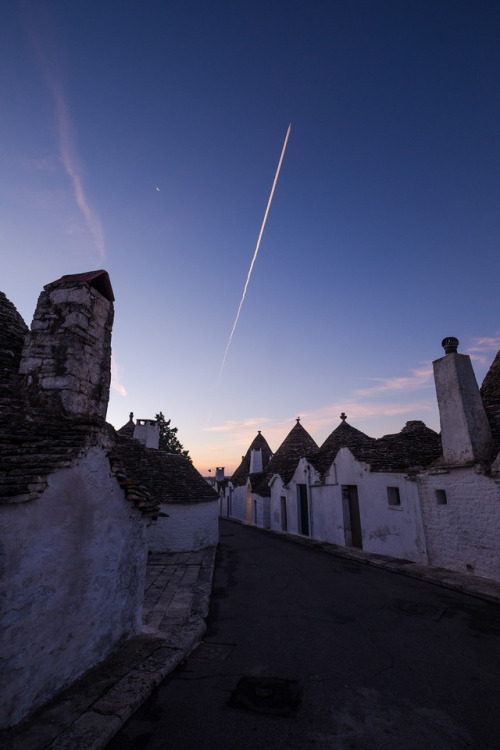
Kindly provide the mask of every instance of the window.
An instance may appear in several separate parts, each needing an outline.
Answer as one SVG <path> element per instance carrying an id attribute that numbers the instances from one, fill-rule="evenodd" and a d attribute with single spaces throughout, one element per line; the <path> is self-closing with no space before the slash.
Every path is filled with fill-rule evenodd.
<path id="1" fill-rule="evenodd" d="M 441 489 L 436 489 L 436 496 L 437 504 L 441 504 L 442 505 L 447 504 L 447 500 L 446 491 Z"/>
<path id="2" fill-rule="evenodd" d="M 391 506 L 400 506 L 401 504 L 399 488 L 397 487 L 387 487 L 387 491 L 388 503 Z"/>

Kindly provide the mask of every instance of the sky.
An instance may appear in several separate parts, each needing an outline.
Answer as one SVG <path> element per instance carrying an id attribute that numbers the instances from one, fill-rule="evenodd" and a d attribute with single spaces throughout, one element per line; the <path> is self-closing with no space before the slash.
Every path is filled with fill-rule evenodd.
<path id="1" fill-rule="evenodd" d="M 320 445 L 346 412 L 350 424 L 374 437 L 398 431 L 411 419 L 440 430 L 431 363 L 443 355 L 441 341 L 446 335 L 460 338 L 459 352 L 471 354 L 479 385 L 500 346 L 499 252 L 500 224 L 500 4 L 495 0 L 254 0 L 250 3 L 237 0 L 18 0 L 3 11 L 0 29 L 0 287 L 30 325 L 42 286 L 66 274 L 106 268 L 116 297 L 113 336 L 113 378 L 107 420 L 119 429 L 132 411 L 136 418 L 151 418 L 161 410 L 178 428 L 178 437 L 203 475 L 222 465 L 230 475 L 260 429 L 274 452 L 300 417 L 304 426 Z M 289 124 L 291 129 L 274 194 L 236 327 L 227 348 L 255 250 Z"/>

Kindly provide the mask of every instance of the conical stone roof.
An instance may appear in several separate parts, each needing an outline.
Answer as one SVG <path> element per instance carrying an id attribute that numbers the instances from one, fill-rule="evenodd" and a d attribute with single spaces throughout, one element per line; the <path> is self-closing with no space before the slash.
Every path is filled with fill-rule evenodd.
<path id="1" fill-rule="evenodd" d="M 13 304 L 4 293 L 0 292 L 0 412 L 4 414 L 14 407 L 20 396 L 17 379 L 24 340 L 29 329 Z"/>
<path id="2" fill-rule="evenodd" d="M 375 439 L 370 437 L 353 427 L 344 420 L 326 439 L 317 451 L 308 456 L 309 461 L 319 472 L 322 476 L 326 473 L 332 464 L 339 450 L 343 447 L 348 447 L 357 459 L 363 461 L 367 461 L 376 443 Z"/>
<path id="3" fill-rule="evenodd" d="M 493 437 L 494 445 L 497 453 L 500 449 L 500 350 L 496 356 L 489 370 L 484 379 L 480 392 L 487 417 L 489 421 Z"/>
<path id="4" fill-rule="evenodd" d="M 280 446 L 270 461 L 266 471 L 266 476 L 269 481 L 273 475 L 278 474 L 282 479 L 285 485 L 291 480 L 300 459 L 317 450 L 318 446 L 314 440 L 301 424 L 298 419 L 297 422 Z"/>
<path id="5" fill-rule="evenodd" d="M 250 474 L 250 470 L 251 454 L 253 450 L 262 450 L 262 460 L 263 472 L 265 472 L 270 460 L 272 456 L 272 452 L 267 442 L 261 432 L 260 430 L 252 442 L 247 451 L 240 464 L 232 475 L 231 480 L 233 486 L 240 486 L 245 485 Z"/>
<path id="6" fill-rule="evenodd" d="M 130 411 L 129 421 L 119 429 L 117 431 L 118 434 L 123 436 L 132 438 L 134 434 L 135 426 L 133 419 L 134 414 Z"/>

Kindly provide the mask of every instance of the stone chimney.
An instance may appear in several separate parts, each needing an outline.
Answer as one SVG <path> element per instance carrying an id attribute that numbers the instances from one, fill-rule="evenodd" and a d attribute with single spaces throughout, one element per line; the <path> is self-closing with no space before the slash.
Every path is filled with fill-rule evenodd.
<path id="1" fill-rule="evenodd" d="M 222 482 L 224 479 L 224 467 L 216 467 L 216 469 L 215 480 L 218 482 Z"/>
<path id="2" fill-rule="evenodd" d="M 263 471 L 263 464 L 262 449 L 252 449 L 250 456 L 250 468 L 249 473 L 257 473 Z"/>
<path id="3" fill-rule="evenodd" d="M 137 419 L 134 429 L 133 437 L 141 442 L 146 447 L 148 448 L 159 449 L 159 437 L 160 431 L 158 422 L 155 420 L 141 419 Z"/>
<path id="4" fill-rule="evenodd" d="M 83 417 L 105 419 L 109 397 L 111 353 L 111 334 L 114 312 L 113 305 L 114 297 L 107 271 L 99 271 L 65 276 L 45 286 L 39 298 L 31 328 L 25 340 L 19 371 L 23 378 L 28 404 L 33 410 L 41 411 L 52 416 Z"/>
<path id="5" fill-rule="evenodd" d="M 457 354 L 458 339 L 450 337 L 443 340 L 442 344 L 446 353 L 444 357 L 433 362 L 434 374 L 441 425 L 441 437 L 444 461 L 448 464 L 457 465 L 464 465 L 488 459 L 491 448 L 491 432 L 469 355 Z"/>

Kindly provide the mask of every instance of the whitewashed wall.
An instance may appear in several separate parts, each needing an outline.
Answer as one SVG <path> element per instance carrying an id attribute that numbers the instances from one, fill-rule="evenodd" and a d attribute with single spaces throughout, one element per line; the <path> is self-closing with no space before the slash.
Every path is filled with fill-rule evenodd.
<path id="1" fill-rule="evenodd" d="M 229 517 L 245 522 L 247 519 L 247 514 L 246 510 L 247 504 L 247 488 L 246 484 L 242 486 L 232 487 L 232 489 L 227 488 L 227 493 L 231 492 L 230 498 L 228 500 L 228 508 L 227 513 Z"/>
<path id="2" fill-rule="evenodd" d="M 309 510 L 309 518 L 310 532 L 313 519 L 311 497 L 314 497 L 311 490 L 311 486 L 318 478 L 316 472 L 308 463 L 305 458 L 300 460 L 293 477 L 285 488 L 282 480 L 280 476 L 275 476 L 271 481 L 270 525 L 273 530 L 281 531 L 283 523 L 281 501 L 281 497 L 285 497 L 286 509 L 286 532 L 293 534 L 300 534 L 299 513 L 299 506 L 297 494 L 297 484 L 306 484 L 308 488 Z M 319 526 L 315 531 L 319 534 Z M 316 538 L 322 538 L 318 536 Z"/>
<path id="3" fill-rule="evenodd" d="M 286 496 L 287 518 L 287 529 L 289 533 L 300 534 L 299 507 L 296 484 L 305 484 L 308 488 L 309 522 L 309 537 L 343 546 L 346 542 L 342 494 L 342 485 L 357 485 L 362 535 L 362 547 L 365 551 L 407 559 L 417 562 L 427 562 L 427 555 L 423 523 L 419 502 L 417 482 L 407 480 L 403 474 L 371 472 L 368 465 L 357 461 L 348 448 L 341 448 L 334 463 L 326 475 L 324 483 L 319 483 L 317 472 L 303 458 L 299 463 L 294 475 L 286 489 L 280 478 L 275 478 L 271 487 L 272 498 L 271 507 L 271 528 L 280 531 L 282 527 L 281 508 L 281 496 Z M 399 487 L 401 506 L 388 505 L 387 487 Z"/>
<path id="4" fill-rule="evenodd" d="M 169 515 L 166 517 L 161 517 L 148 528 L 148 541 L 150 552 L 171 552 L 196 551 L 218 543 L 218 530 L 219 500 L 214 501 L 184 504 L 161 504 L 161 510 Z"/>
<path id="5" fill-rule="evenodd" d="M 287 531 L 283 527 L 283 521 L 281 513 L 281 497 L 286 495 L 281 477 L 276 474 L 271 478 L 270 485 L 271 492 L 270 511 L 270 528 L 275 531 Z"/>
<path id="6" fill-rule="evenodd" d="M 423 516 L 426 530 L 430 564 L 436 566 L 484 577 L 500 580 L 500 477 L 493 478 L 477 472 L 474 468 L 452 468 L 441 473 L 429 473 L 422 475 L 420 479 Z M 447 504 L 438 504 L 436 490 L 444 490 L 446 494 Z"/>
<path id="7" fill-rule="evenodd" d="M 370 552 L 387 555 L 424 563 L 428 560 L 417 482 L 406 479 L 404 473 L 371 472 L 368 465 L 357 461 L 347 448 L 342 448 L 337 455 L 335 465 L 338 486 L 332 488 L 334 501 L 343 519 L 341 485 L 357 485 L 358 491 L 363 549 Z M 401 504 L 397 506 L 389 504 L 387 491 L 387 487 L 398 487 Z M 334 478 L 331 471 L 329 476 L 330 482 Z"/>
<path id="8" fill-rule="evenodd" d="M 2 658 L 0 673 L 0 726 L 9 726 L 17 722 L 27 713 L 43 703 L 83 672 L 108 655 L 122 638 L 140 632 L 147 550 L 144 531 L 145 523 L 138 511 L 128 502 L 110 471 L 109 463 L 103 451 L 95 447 L 78 466 L 57 471 L 49 479 L 47 489 L 39 499 L 19 504 L 0 505 L 0 540 L 1 544 L 0 595 L 2 614 L 0 629 L 0 654 Z"/>
<path id="9" fill-rule="evenodd" d="M 270 512 L 271 502 L 270 497 L 263 497 L 252 492 L 252 524 L 268 530 L 271 526 L 271 510 Z"/>

